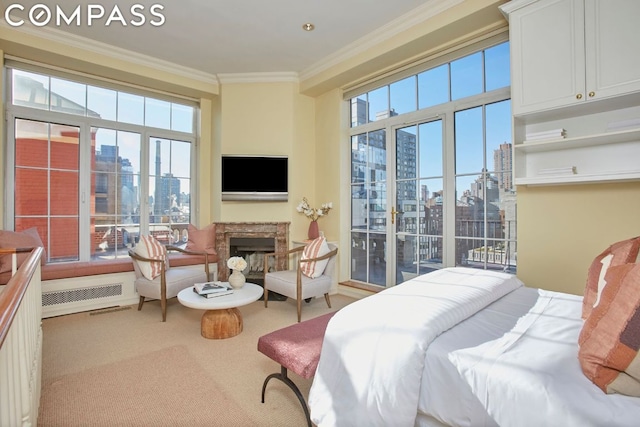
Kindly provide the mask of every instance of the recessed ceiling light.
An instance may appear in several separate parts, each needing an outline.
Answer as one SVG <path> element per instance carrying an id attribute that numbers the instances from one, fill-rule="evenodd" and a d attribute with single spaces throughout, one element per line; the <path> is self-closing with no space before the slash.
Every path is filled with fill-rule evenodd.
<path id="1" fill-rule="evenodd" d="M 301 27 L 306 31 L 313 31 L 315 27 L 312 23 L 306 23 Z"/>

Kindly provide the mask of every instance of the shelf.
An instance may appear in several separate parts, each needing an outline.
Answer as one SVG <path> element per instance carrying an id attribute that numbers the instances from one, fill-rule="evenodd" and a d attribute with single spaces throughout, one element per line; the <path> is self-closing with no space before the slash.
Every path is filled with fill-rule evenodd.
<path id="1" fill-rule="evenodd" d="M 515 150 L 527 153 L 551 151 L 561 150 L 602 145 L 628 142 L 636 140 L 640 140 L 640 129 L 629 129 L 625 130 L 569 138 L 539 141 L 525 142 L 515 145 Z"/>
<path id="2" fill-rule="evenodd" d="M 635 181 L 640 180 L 640 170 L 635 171 L 616 172 L 593 174 L 557 175 L 551 175 L 515 178 L 515 185 L 548 185 L 571 184 L 582 184 L 614 181 L 618 182 L 627 181 Z"/>

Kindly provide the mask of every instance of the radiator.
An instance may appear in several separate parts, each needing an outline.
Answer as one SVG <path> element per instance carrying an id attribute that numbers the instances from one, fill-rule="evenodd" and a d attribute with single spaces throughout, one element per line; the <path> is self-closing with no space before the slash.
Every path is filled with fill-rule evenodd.
<path id="1" fill-rule="evenodd" d="M 113 284 L 106 284 L 93 287 L 55 291 L 42 294 L 42 305 L 43 307 L 69 303 L 72 302 L 96 300 L 106 298 L 123 295 L 123 283 L 115 283 Z"/>

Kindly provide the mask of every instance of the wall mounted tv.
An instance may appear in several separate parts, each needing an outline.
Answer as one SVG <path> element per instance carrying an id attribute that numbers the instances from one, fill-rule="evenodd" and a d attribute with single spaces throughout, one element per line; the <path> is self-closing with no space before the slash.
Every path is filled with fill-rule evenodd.
<path id="1" fill-rule="evenodd" d="M 222 201 L 288 201 L 288 157 L 282 156 L 223 155 L 221 159 L 222 187 Z"/>

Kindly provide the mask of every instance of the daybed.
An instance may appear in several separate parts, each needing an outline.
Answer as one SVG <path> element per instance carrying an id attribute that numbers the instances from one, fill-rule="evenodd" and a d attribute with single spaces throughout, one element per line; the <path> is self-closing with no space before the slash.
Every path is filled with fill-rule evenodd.
<path id="1" fill-rule="evenodd" d="M 607 394 L 586 377 L 578 359 L 580 334 L 585 322 L 582 317 L 583 297 L 525 287 L 515 276 L 504 273 L 456 267 L 445 269 L 420 276 L 349 305 L 334 315 L 327 327 L 319 363 L 309 395 L 311 420 L 319 426 L 539 426 L 638 426 L 640 422 L 640 398 L 621 394 Z"/>

